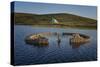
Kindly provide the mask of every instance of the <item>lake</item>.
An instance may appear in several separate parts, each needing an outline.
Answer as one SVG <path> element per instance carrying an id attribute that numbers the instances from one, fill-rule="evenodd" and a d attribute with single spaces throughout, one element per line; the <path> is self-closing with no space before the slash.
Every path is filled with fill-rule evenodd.
<path id="1" fill-rule="evenodd" d="M 39 64 L 56 63 L 69 62 L 90 61 L 97 60 L 97 30 L 82 29 L 70 28 L 65 28 L 67 29 L 61 28 L 56 28 L 40 27 L 35 27 L 27 25 L 15 25 L 14 28 L 14 60 L 15 58 L 14 63 L 16 65 L 22 65 Z M 26 44 L 25 40 L 26 36 L 30 35 L 31 34 L 41 33 L 42 32 L 56 32 L 60 33 L 65 32 L 74 33 L 76 32 L 88 35 L 92 38 L 91 39 L 89 43 L 86 43 L 78 46 L 72 45 L 69 43 L 69 40 L 70 36 L 60 36 L 61 40 L 61 41 L 59 44 L 57 41 L 57 37 L 55 36 L 48 36 L 49 42 L 50 43 L 46 46 L 40 47 L 42 46 L 36 46 L 28 44 Z"/>

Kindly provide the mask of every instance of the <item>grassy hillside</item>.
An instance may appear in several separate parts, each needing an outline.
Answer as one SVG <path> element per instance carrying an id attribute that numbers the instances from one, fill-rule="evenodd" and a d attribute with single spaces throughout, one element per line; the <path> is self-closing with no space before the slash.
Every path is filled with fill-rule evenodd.
<path id="1" fill-rule="evenodd" d="M 82 26 L 95 27 L 97 26 L 97 20 L 92 19 L 79 16 L 65 13 L 51 14 L 42 14 L 44 15 L 33 14 L 19 13 L 14 13 L 14 18 L 15 24 L 31 25 L 45 24 L 49 25 L 48 24 L 50 25 L 51 24 L 53 23 L 50 23 L 52 17 L 58 20 L 60 22 L 58 23 L 62 25 L 75 26 Z"/>

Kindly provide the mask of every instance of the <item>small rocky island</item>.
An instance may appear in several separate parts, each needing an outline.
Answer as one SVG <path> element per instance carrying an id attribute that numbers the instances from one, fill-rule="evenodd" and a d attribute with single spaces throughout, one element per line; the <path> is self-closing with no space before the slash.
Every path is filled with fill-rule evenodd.
<path id="1" fill-rule="evenodd" d="M 75 35 L 74 33 L 70 39 L 70 43 L 76 44 L 74 43 L 81 43 L 79 44 L 84 43 L 85 43 L 90 41 L 90 37 L 88 36 L 77 33 L 75 33 Z"/>
<path id="2" fill-rule="evenodd" d="M 25 40 L 27 44 L 32 44 L 38 46 L 45 46 L 49 44 L 47 43 L 49 43 L 47 38 L 42 36 L 38 34 L 34 35 L 31 35 L 27 37 L 26 38 Z"/>

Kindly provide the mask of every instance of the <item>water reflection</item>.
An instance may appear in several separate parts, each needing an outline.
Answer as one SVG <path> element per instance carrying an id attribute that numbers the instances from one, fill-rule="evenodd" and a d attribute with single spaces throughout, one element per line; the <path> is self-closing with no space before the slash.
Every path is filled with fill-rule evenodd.
<path id="1" fill-rule="evenodd" d="M 49 43 L 47 44 L 38 44 L 40 43 L 35 44 L 26 42 L 26 44 L 31 45 L 37 47 L 49 47 Z"/>
<path id="2" fill-rule="evenodd" d="M 61 39 L 59 33 L 57 36 L 57 41 L 59 49 L 60 47 Z"/>
<path id="3" fill-rule="evenodd" d="M 80 43 L 75 43 L 69 42 L 70 45 L 73 49 L 78 48 L 88 42 Z"/>

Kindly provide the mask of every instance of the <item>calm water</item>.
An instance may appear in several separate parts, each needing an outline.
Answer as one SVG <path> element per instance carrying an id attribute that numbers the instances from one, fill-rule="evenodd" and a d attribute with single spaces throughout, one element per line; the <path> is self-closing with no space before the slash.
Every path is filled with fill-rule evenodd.
<path id="1" fill-rule="evenodd" d="M 14 41 L 15 45 L 14 49 L 15 51 L 14 58 L 15 56 L 15 65 L 20 65 L 33 64 L 37 64 L 52 63 L 68 62 L 83 61 L 89 61 L 96 60 L 97 56 L 97 31 L 95 30 L 85 30 L 75 29 L 67 28 L 69 29 L 53 28 L 49 28 L 41 27 L 43 28 L 29 26 L 19 25 L 15 25 L 14 37 L 15 37 Z M 26 44 L 24 40 L 26 36 L 31 35 L 29 34 L 39 33 L 41 32 L 58 32 L 60 33 L 65 32 L 69 32 L 73 33 L 77 32 L 91 36 L 91 41 L 88 43 L 78 46 L 78 47 L 74 45 L 70 45 L 69 40 L 70 36 L 60 36 L 61 40 L 61 41 L 59 44 L 57 41 L 57 37 L 55 36 L 48 36 L 49 40 L 49 42 L 48 46 L 44 46 L 44 47 L 37 46 Z"/>

